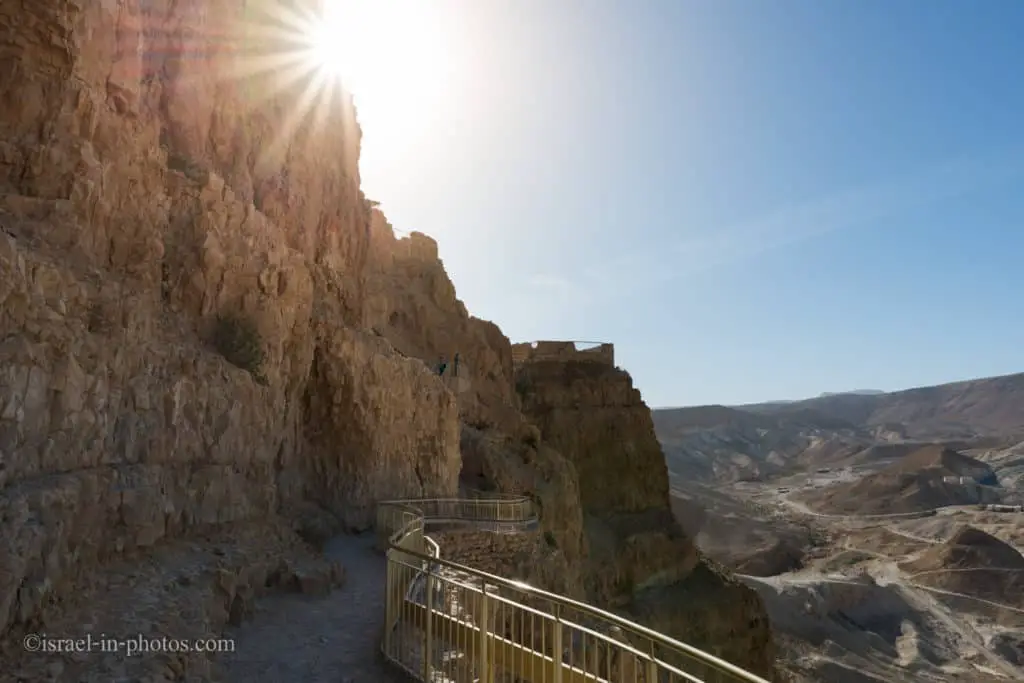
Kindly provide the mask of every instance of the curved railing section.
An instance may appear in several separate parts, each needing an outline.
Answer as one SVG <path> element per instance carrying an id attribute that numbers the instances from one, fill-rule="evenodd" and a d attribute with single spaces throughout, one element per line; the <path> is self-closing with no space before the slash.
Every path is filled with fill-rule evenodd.
<path id="1" fill-rule="evenodd" d="M 377 518 L 378 541 L 387 551 L 385 631 L 381 646 L 384 657 L 421 681 L 435 683 L 490 683 L 494 681 L 664 683 L 769 683 L 763 679 L 710 654 L 598 608 L 568 598 L 443 559 L 438 545 L 425 532 L 431 524 L 461 524 L 498 533 L 514 533 L 536 528 L 537 520 L 531 500 L 524 497 L 491 495 L 474 498 L 426 499 L 387 501 L 379 504 Z"/>

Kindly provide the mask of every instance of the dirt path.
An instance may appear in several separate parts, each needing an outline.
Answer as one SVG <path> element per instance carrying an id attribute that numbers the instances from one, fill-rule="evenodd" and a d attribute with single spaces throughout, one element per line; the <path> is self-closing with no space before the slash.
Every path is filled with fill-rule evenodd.
<path id="1" fill-rule="evenodd" d="M 224 634 L 235 639 L 235 652 L 217 657 L 221 672 L 220 683 L 405 683 L 409 680 L 382 660 L 378 650 L 384 615 L 384 595 L 385 559 L 372 550 L 374 539 L 370 533 L 362 536 L 340 536 L 331 540 L 325 549 L 326 556 L 343 564 L 347 572 L 343 587 L 320 599 L 299 595 L 274 595 L 260 601 L 255 619 Z"/>

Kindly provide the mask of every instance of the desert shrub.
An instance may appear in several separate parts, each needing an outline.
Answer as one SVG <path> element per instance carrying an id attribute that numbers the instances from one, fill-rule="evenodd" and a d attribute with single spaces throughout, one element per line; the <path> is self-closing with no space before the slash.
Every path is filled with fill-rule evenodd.
<path id="1" fill-rule="evenodd" d="M 557 548 L 557 541 L 554 535 L 550 530 L 546 530 L 543 535 L 544 539 L 548 546 L 553 548 Z"/>
<path id="2" fill-rule="evenodd" d="M 209 181 L 209 170 L 190 159 L 181 155 L 171 153 L 168 155 L 167 166 L 170 169 L 181 173 L 191 180 L 204 186 Z"/>
<path id="3" fill-rule="evenodd" d="M 254 323 L 248 318 L 231 314 L 218 316 L 213 330 L 213 342 L 216 349 L 227 361 L 240 368 L 249 372 L 259 383 L 266 383 L 262 372 L 262 366 L 264 359 L 262 339 Z"/>

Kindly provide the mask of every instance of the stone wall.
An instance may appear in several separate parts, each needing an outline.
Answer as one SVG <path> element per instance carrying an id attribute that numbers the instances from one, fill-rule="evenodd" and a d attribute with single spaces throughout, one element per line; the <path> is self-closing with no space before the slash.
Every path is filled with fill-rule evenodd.
<path id="1" fill-rule="evenodd" d="M 571 571 L 566 565 L 565 553 L 558 545 L 557 540 L 551 532 L 542 530 L 513 534 L 497 534 L 485 531 L 453 530 L 442 532 L 430 532 L 431 537 L 439 543 L 442 557 L 457 563 L 467 565 L 479 570 L 513 580 L 517 580 L 548 591 L 575 597 L 582 597 L 573 582 Z"/>
<path id="2" fill-rule="evenodd" d="M 486 531 L 454 530 L 430 534 L 440 545 L 443 558 L 471 566 L 482 571 L 502 576 L 512 576 L 519 573 L 517 556 L 529 552 L 537 542 L 537 532 L 531 532 L 516 534 L 497 534 Z"/>
<path id="3" fill-rule="evenodd" d="M 600 343 L 569 341 L 534 341 L 514 344 L 512 348 L 513 361 L 515 365 L 531 362 L 590 362 L 608 366 L 614 366 L 614 345 L 609 343 Z"/>

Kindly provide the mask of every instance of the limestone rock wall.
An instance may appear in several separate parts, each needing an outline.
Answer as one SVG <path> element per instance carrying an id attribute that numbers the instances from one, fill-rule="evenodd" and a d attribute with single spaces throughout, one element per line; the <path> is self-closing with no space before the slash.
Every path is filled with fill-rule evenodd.
<path id="1" fill-rule="evenodd" d="M 585 362 L 540 360 L 517 364 L 516 383 L 524 413 L 538 425 L 544 442 L 557 450 L 573 464 L 578 477 L 586 550 L 583 572 L 588 597 L 599 605 L 616 609 L 650 626 L 767 677 L 774 677 L 774 647 L 765 608 L 755 593 L 700 556 L 691 538 L 682 531 L 671 512 L 667 466 L 654 432 L 650 412 L 628 374 L 618 368 Z"/>
<path id="2" fill-rule="evenodd" d="M 587 511 L 632 512 L 669 508 L 668 475 L 659 444 L 655 438 L 650 412 L 626 371 L 596 363 L 541 361 L 525 363 L 519 367 L 516 377 L 524 411 L 539 427 L 546 442 L 560 451 L 574 463 L 579 477 L 582 503 Z"/>
<path id="3" fill-rule="evenodd" d="M 534 544 L 537 551 L 531 556 L 518 555 L 521 564 L 510 564 L 515 574 L 547 590 L 559 592 L 580 599 L 585 598 L 582 570 L 586 555 L 586 541 L 583 531 L 583 517 L 575 468 L 557 451 L 541 443 L 535 431 L 523 441 L 491 430 L 483 431 L 463 425 L 461 448 L 463 461 L 462 474 L 463 483 L 478 488 L 531 496 L 540 521 L 540 529 L 544 544 Z"/>
<path id="4" fill-rule="evenodd" d="M 423 360 L 429 367 L 436 368 L 441 358 L 445 358 L 449 365 L 446 375 L 450 387 L 458 393 L 461 416 L 466 423 L 482 428 L 494 428 L 510 434 L 521 433 L 523 425 L 514 388 L 510 342 L 496 325 L 469 315 L 463 302 L 457 299 L 455 290 L 438 256 L 437 244 L 433 239 L 415 232 L 398 240 L 383 214 L 374 208 L 371 215 L 370 257 L 367 272 L 366 324 L 386 338 L 403 354 Z M 453 376 L 453 362 L 456 352 L 460 358 L 458 382 Z"/>
<path id="5" fill-rule="evenodd" d="M 460 468 L 458 411 L 453 395 L 436 376 L 363 327 L 370 215 L 359 187 L 357 164 L 360 133 L 347 95 L 326 103 L 332 119 L 316 126 L 316 110 L 294 118 L 303 80 L 288 87 L 250 68 L 277 48 L 266 32 L 276 2 L 14 0 L 0 5 L 0 519 L 0 631 L 33 620 L 80 575 L 131 550 L 211 527 L 321 506 L 341 525 L 364 527 L 378 498 L 454 493 Z M 226 313 L 252 321 L 264 359 L 257 373 L 228 363 L 210 341 L 216 319 Z"/>

